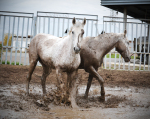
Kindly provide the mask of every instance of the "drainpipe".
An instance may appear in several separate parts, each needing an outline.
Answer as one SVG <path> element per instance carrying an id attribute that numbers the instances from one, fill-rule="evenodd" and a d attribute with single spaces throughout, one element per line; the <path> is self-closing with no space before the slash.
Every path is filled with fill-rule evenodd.
<path id="1" fill-rule="evenodd" d="M 124 14 L 123 18 L 124 26 L 124 31 L 126 28 L 127 16 L 127 10 L 125 5 L 124 10 Z"/>
<path id="2" fill-rule="evenodd" d="M 150 33 L 149 35 L 150 25 L 148 25 L 147 36 L 148 39 L 149 37 Z"/>

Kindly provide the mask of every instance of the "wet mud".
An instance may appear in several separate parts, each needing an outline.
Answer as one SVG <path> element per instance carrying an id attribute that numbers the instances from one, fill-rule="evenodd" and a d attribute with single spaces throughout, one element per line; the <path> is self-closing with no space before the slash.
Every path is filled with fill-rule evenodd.
<path id="1" fill-rule="evenodd" d="M 104 119 L 108 118 L 112 119 L 121 118 L 141 119 L 145 118 L 146 119 L 150 118 L 150 86 L 148 81 L 150 81 L 150 72 L 138 72 L 119 71 L 99 70 L 99 74 L 104 78 L 105 82 L 105 94 L 106 92 L 105 102 L 102 101 L 100 97 L 100 87 L 97 81 L 94 80 L 90 89 L 88 100 L 84 98 L 84 93 L 85 93 L 88 74 L 81 70 L 79 72 L 82 76 L 80 83 L 78 87 L 78 91 L 76 101 L 79 108 L 77 109 L 72 109 L 69 103 L 65 103 L 62 101 L 60 101 L 60 96 L 57 92 L 57 86 L 56 88 L 57 83 L 55 73 L 55 69 L 50 75 L 47 79 L 46 86 L 47 94 L 44 98 L 42 95 L 42 89 L 40 79 L 42 72 L 42 67 L 37 67 L 32 77 L 30 88 L 30 95 L 27 97 L 25 87 L 26 76 L 28 71 L 28 67 L 24 66 L 18 66 L 0 65 L 0 118 L 16 118 L 20 119 L 31 118 L 35 119 L 39 118 L 44 119 L 50 118 L 59 119 L 83 119 L 87 118 L 91 119 L 92 118 L 97 119 L 101 118 Z M 66 79 L 66 75 L 64 73 L 62 78 Z"/>

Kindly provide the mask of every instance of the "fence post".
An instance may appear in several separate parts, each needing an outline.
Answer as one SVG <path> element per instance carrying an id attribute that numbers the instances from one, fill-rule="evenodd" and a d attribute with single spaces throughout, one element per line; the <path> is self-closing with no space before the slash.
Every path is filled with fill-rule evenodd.
<path id="1" fill-rule="evenodd" d="M 37 17 L 34 17 L 33 21 L 34 19 L 33 23 L 34 21 L 33 32 L 34 32 L 33 37 L 37 34 Z"/>

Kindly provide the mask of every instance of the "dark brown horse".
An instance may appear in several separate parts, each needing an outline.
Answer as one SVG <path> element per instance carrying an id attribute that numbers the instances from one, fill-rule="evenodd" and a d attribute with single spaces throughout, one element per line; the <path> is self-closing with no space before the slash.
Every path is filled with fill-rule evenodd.
<path id="1" fill-rule="evenodd" d="M 90 74 L 89 75 L 86 91 L 85 94 L 85 98 L 89 98 L 88 97 L 89 90 L 92 82 L 93 77 L 95 77 L 98 81 L 101 86 L 101 97 L 104 101 L 105 99 L 104 81 L 103 79 L 97 72 L 98 68 L 100 67 L 103 61 L 104 56 L 111 50 L 115 47 L 116 49 L 121 55 L 124 58 L 125 62 L 129 62 L 130 60 L 129 49 L 128 44 L 129 46 L 129 43 L 126 36 L 126 31 L 125 29 L 124 33 L 120 34 L 114 33 L 107 33 L 101 34 L 96 37 L 85 37 L 81 42 L 81 49 L 80 53 L 81 59 L 81 63 L 79 67 L 79 69 L 83 69 Z"/>

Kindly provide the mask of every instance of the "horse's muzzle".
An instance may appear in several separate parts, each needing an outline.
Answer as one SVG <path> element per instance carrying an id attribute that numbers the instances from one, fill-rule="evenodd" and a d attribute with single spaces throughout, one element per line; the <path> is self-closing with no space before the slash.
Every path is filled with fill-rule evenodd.
<path id="1" fill-rule="evenodd" d="M 132 57 L 126 57 L 125 60 L 125 62 L 129 62 L 131 58 Z"/>
<path id="2" fill-rule="evenodd" d="M 80 52 L 80 48 L 78 47 L 74 47 L 74 50 L 76 54 Z"/>

